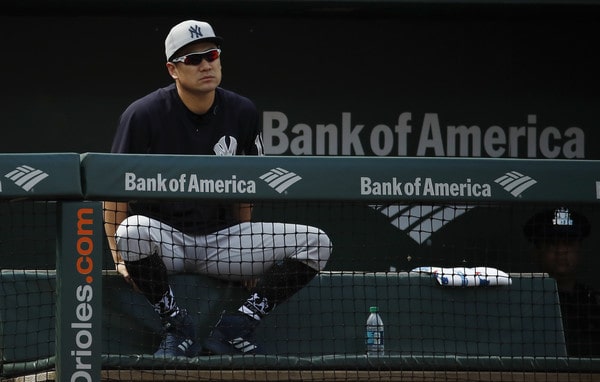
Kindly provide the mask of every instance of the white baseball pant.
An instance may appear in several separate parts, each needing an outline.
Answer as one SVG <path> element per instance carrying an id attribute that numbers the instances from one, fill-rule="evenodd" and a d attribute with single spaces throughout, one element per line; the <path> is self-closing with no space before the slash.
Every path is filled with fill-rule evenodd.
<path id="1" fill-rule="evenodd" d="M 285 223 L 247 222 L 241 223 L 210 234 L 200 235 L 186 234 L 158 220 L 140 215 L 133 215 L 124 220 L 118 228 L 115 235 L 118 250 L 125 261 L 137 261 L 156 253 L 161 257 L 169 273 L 189 272 L 209 275 L 222 279 L 238 281 L 260 276 L 276 262 L 287 258 L 299 261 L 318 271 L 324 268 L 330 256 L 332 244 L 328 236 L 321 230 L 311 226 Z"/>

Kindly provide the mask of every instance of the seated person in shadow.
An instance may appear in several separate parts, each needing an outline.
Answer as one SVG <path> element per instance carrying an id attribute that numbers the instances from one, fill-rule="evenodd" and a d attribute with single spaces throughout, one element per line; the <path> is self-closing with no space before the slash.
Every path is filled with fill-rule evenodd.
<path id="1" fill-rule="evenodd" d="M 534 245 L 534 257 L 538 262 L 544 272 L 556 280 L 557 284 L 568 355 L 578 357 L 600 356 L 600 294 L 578 280 L 578 271 L 583 259 L 581 247 L 582 240 L 590 234 L 590 224 L 586 217 L 565 207 L 540 212 L 530 218 L 524 227 L 524 234 Z"/>

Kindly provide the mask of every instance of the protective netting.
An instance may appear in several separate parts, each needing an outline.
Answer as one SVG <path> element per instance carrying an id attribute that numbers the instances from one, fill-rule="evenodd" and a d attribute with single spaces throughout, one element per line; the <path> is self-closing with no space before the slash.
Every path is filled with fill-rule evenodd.
<path id="1" fill-rule="evenodd" d="M 0 328 L 0 353 L 2 357 L 2 376 L 8 364 L 41 360 L 55 353 L 55 328 L 56 253 L 56 203 L 46 201 L 21 201 L 9 202 L 1 201 L 0 206 Z"/>
<path id="2" fill-rule="evenodd" d="M 600 301 L 596 288 L 598 207 L 591 204 L 405 204 L 371 204 L 355 202 L 255 202 L 252 220 L 273 228 L 272 222 L 287 223 L 283 233 L 298 240 L 261 244 L 263 254 L 283 245 L 284 259 L 298 260 L 297 247 L 325 245 L 332 249 L 323 270 L 293 294 L 298 276 L 287 268 L 259 293 L 284 293 L 274 308 L 259 313 L 261 321 L 234 321 L 220 331 L 218 339 L 233 346 L 222 354 L 206 351 L 206 339 L 212 337 L 224 311 L 235 318 L 248 312 L 248 301 L 272 264 L 265 261 L 263 270 L 247 277 L 226 277 L 225 269 L 244 274 L 251 264 L 232 264 L 211 275 L 206 261 L 221 251 L 235 253 L 237 247 L 259 232 L 251 229 L 235 231 L 238 237 L 222 237 L 208 245 L 204 233 L 191 235 L 196 244 L 195 261 L 188 254 L 177 269 L 168 268 L 167 282 L 178 309 L 186 312 L 191 325 L 194 343 L 193 352 L 183 356 L 153 355 L 178 321 L 162 320 L 156 304 L 173 308 L 173 302 L 160 299 L 151 304 L 146 293 L 137 292 L 115 270 L 110 252 L 105 244 L 102 315 L 103 377 L 110 380 L 328 380 L 506 380 L 501 375 L 540 375 L 544 378 L 591 377 L 600 369 L 596 358 L 600 352 Z M 2 270 L 0 292 L 2 375 L 7 378 L 53 368 L 55 351 L 54 304 L 56 285 L 56 204 L 52 202 L 0 202 Z M 384 354 L 367 357 L 365 325 L 371 306 L 377 306 L 384 323 Z M 178 254 L 172 239 L 181 231 L 159 226 L 148 248 L 164 262 Z M 331 240 L 312 242 L 290 228 L 317 227 Z M 251 344 L 265 354 L 240 354 L 239 350 Z M 159 282 L 150 278 L 152 266 L 142 270 L 151 285 Z M 145 243 L 143 236 L 137 237 L 138 249 Z"/>

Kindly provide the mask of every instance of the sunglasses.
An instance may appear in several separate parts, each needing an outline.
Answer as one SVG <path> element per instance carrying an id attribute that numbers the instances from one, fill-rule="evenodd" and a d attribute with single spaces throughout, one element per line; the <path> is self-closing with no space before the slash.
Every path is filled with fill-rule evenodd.
<path id="1" fill-rule="evenodd" d="M 193 53 L 176 58 L 170 61 L 173 63 L 183 62 L 186 65 L 199 65 L 204 59 L 208 62 L 212 62 L 220 57 L 221 49 L 216 48 L 205 51 L 197 53 Z"/>

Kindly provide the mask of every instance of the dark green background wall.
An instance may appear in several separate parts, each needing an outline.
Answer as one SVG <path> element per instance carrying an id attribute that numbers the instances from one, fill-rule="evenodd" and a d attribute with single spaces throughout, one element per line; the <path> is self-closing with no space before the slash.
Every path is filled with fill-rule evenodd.
<path id="1" fill-rule="evenodd" d="M 0 18 L 0 33 L 4 38 L 0 71 L 4 76 L 0 107 L 3 136 L 0 142 L 0 152 L 108 151 L 119 114 L 131 101 L 171 81 L 164 67 L 164 39 L 170 27 L 181 20 L 193 18 L 209 20 L 225 39 L 223 56 L 224 86 L 253 98 L 261 111 L 281 111 L 289 120 L 288 134 L 293 138 L 292 127 L 302 122 L 314 130 L 317 124 L 335 124 L 341 136 L 342 113 L 351 113 L 352 125 L 365 125 L 360 137 L 364 144 L 364 155 L 373 155 L 368 134 L 379 123 L 393 128 L 402 112 L 412 113 L 413 132 L 407 137 L 408 155 L 416 155 L 420 128 L 426 113 L 436 113 L 442 129 L 449 125 L 479 126 L 484 130 L 495 124 L 506 130 L 511 126 L 534 126 L 538 134 L 548 126 L 555 127 L 560 135 L 574 125 L 585 132 L 584 158 L 600 158 L 597 105 L 600 98 L 600 59 L 596 53 L 600 40 L 597 32 L 600 3 L 589 1 L 380 1 L 150 1 L 87 1 L 82 2 L 24 1 L 4 6 Z M 527 156 L 527 143 L 523 138 L 519 145 L 519 156 Z M 534 140 L 534 157 L 544 158 Z M 551 143 L 561 148 L 566 139 L 562 137 Z M 529 114 L 537 115 L 535 124 L 527 123 Z M 441 155 L 430 149 L 420 155 Z M 397 155 L 398 138 L 390 155 Z M 313 136 L 312 151 L 316 153 L 316 140 Z M 343 140 L 338 136 L 338 155 Z"/>

